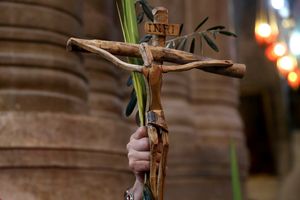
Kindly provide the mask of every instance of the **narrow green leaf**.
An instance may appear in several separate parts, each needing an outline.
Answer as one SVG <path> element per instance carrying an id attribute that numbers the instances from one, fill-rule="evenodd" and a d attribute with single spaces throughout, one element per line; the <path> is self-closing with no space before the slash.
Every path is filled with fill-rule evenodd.
<path id="1" fill-rule="evenodd" d="M 139 33 L 138 30 L 136 19 L 137 18 L 134 4 L 134 0 L 125 0 L 125 8 L 126 23 L 129 31 L 130 43 L 135 43 L 137 42 L 139 37 L 138 36 Z"/>
<path id="2" fill-rule="evenodd" d="M 151 8 L 149 9 L 152 10 L 153 10 L 153 7 L 149 4 L 147 0 L 139 0 L 142 1 L 145 5 L 146 3 L 147 7 Z"/>
<path id="3" fill-rule="evenodd" d="M 138 107 L 140 120 L 141 121 L 141 125 L 145 125 L 145 117 L 146 99 L 146 92 L 144 76 L 141 74 L 137 72 L 133 72 L 132 75 L 133 79 L 133 83 L 135 91 L 136 91 Z M 139 63 L 140 65 L 143 63 Z M 135 63 L 134 61 L 133 63 Z"/>
<path id="4" fill-rule="evenodd" d="M 180 39 L 173 41 L 174 43 L 174 49 L 178 49 L 179 46 L 183 40 L 181 37 Z"/>
<path id="5" fill-rule="evenodd" d="M 189 52 L 192 53 L 196 52 L 195 51 L 195 42 L 196 40 L 197 39 L 193 38 L 191 43 Z"/>
<path id="6" fill-rule="evenodd" d="M 135 91 L 133 90 L 131 94 L 131 97 L 129 102 L 126 108 L 126 110 L 125 114 L 127 117 L 131 115 L 137 103 L 137 97 Z"/>
<path id="7" fill-rule="evenodd" d="M 187 37 L 185 37 L 185 38 L 181 40 L 181 41 L 176 49 L 184 51 L 187 41 Z"/>
<path id="8" fill-rule="evenodd" d="M 148 185 L 146 185 L 148 184 L 144 185 L 143 196 L 143 200 L 154 200 L 153 194 L 152 193 Z"/>
<path id="9" fill-rule="evenodd" d="M 145 35 L 139 42 L 140 43 L 146 42 L 146 43 L 150 41 L 151 40 L 153 36 L 149 34 Z"/>
<path id="10" fill-rule="evenodd" d="M 142 6 L 142 8 L 149 20 L 154 21 L 154 16 L 152 12 L 152 9 L 149 5 L 149 4 L 144 1 L 140 1 L 140 2 Z"/>
<path id="11" fill-rule="evenodd" d="M 207 43 L 214 51 L 219 52 L 219 49 L 212 39 L 206 34 L 204 33 L 202 33 L 203 37 Z"/>
<path id="12" fill-rule="evenodd" d="M 141 12 L 137 17 L 137 23 L 139 24 L 143 22 L 144 16 L 144 12 Z"/>
<path id="13" fill-rule="evenodd" d="M 137 111 L 135 117 L 135 121 L 137 126 L 141 126 L 141 125 L 140 122 L 141 124 L 139 117 L 139 111 Z"/>
<path id="14" fill-rule="evenodd" d="M 206 23 L 209 18 L 210 17 L 206 17 L 201 23 L 200 21 L 200 24 L 196 27 L 194 32 L 197 32 L 200 27 Z"/>
<path id="15" fill-rule="evenodd" d="M 132 86 L 133 82 L 132 77 L 130 74 L 127 81 L 127 86 L 130 87 L 128 86 Z"/>
<path id="16" fill-rule="evenodd" d="M 200 35 L 199 39 L 200 45 L 200 52 L 202 56 L 204 55 L 203 42 L 203 37 L 202 33 L 198 34 Z"/>
<path id="17" fill-rule="evenodd" d="M 239 170 L 238 161 L 236 149 L 236 146 L 233 140 L 231 140 L 230 143 L 230 157 L 231 175 L 231 180 L 232 186 L 233 200 L 242 200 L 242 197 L 240 179 Z"/>
<path id="18" fill-rule="evenodd" d="M 128 43 L 138 43 L 139 40 L 137 23 L 136 19 L 137 19 L 135 8 L 135 0 L 122 0 L 122 16 L 119 8 L 119 12 L 120 20 L 122 22 L 123 26 L 123 30 L 124 41 Z M 139 112 L 139 116 L 141 121 L 141 125 L 145 125 L 145 116 L 144 116 L 146 104 L 146 95 L 147 95 L 144 76 L 141 74 L 137 72 L 135 72 L 131 73 L 134 89 L 136 93 L 137 99 L 138 108 Z M 134 58 L 128 58 L 129 62 L 135 64 L 142 64 L 142 60 Z"/>
<path id="19" fill-rule="evenodd" d="M 171 42 L 167 42 L 165 47 L 167 48 L 171 48 L 170 47 L 172 43 Z"/>
<path id="20" fill-rule="evenodd" d="M 121 15 L 121 12 L 118 4 L 116 1 L 116 5 L 119 18 L 121 26 L 122 32 L 124 37 L 124 41 L 127 42 L 126 39 L 127 34 L 125 29 L 124 20 Z"/>
<path id="21" fill-rule="evenodd" d="M 214 31 L 212 33 L 214 39 L 216 40 L 217 38 L 217 33 L 218 32 Z"/>
<path id="22" fill-rule="evenodd" d="M 174 49 L 176 45 L 175 41 L 172 41 L 171 47 L 169 48 Z"/>
<path id="23" fill-rule="evenodd" d="M 179 36 L 181 36 L 184 26 L 184 24 L 181 24 L 180 27 Z"/>
<path id="24" fill-rule="evenodd" d="M 237 38 L 238 36 L 234 33 L 227 31 L 219 31 L 219 33 L 225 35 L 235 37 Z"/>
<path id="25" fill-rule="evenodd" d="M 173 41 L 168 42 L 166 44 L 166 48 L 173 49 L 174 49 L 175 45 L 175 42 Z"/>
<path id="26" fill-rule="evenodd" d="M 222 26 L 218 25 L 220 26 L 215 26 L 208 29 L 207 30 L 207 31 L 216 30 L 222 30 L 226 28 L 225 26 Z"/>

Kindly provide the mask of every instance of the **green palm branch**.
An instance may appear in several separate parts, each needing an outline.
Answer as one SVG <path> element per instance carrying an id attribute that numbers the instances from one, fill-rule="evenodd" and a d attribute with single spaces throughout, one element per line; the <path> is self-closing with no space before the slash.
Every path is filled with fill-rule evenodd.
<path id="1" fill-rule="evenodd" d="M 231 174 L 231 178 L 232 190 L 233 200 L 242 200 L 242 195 L 240 185 L 241 185 L 240 180 L 239 168 L 237 155 L 236 146 L 236 145 L 233 139 L 231 139 L 230 142 L 230 158 Z"/>
<path id="2" fill-rule="evenodd" d="M 133 43 L 137 44 L 139 41 L 139 35 L 137 22 L 137 18 L 135 8 L 135 1 L 133 0 L 121 0 L 121 10 L 118 3 L 117 4 L 122 30 L 124 39 L 126 43 Z M 145 79 L 143 75 L 137 72 L 132 72 L 131 75 L 133 85 L 134 89 L 133 96 L 135 93 L 138 107 L 139 118 L 140 124 L 141 126 L 145 125 L 145 111 L 147 98 L 146 83 Z M 142 65 L 142 61 L 140 59 L 134 58 L 128 58 L 130 63 Z M 135 106 L 135 103 L 132 103 L 133 107 Z"/>
<path id="3" fill-rule="evenodd" d="M 139 36 L 137 20 L 136 12 L 135 7 L 135 0 L 121 0 L 121 10 L 117 2 L 117 6 L 120 20 L 124 38 L 125 42 L 130 43 L 139 43 Z M 132 97 L 130 101 L 126 111 L 126 115 L 130 115 L 137 101 L 138 108 L 139 120 L 141 126 L 145 125 L 145 112 L 147 100 L 147 83 L 143 75 L 137 72 L 131 72 L 131 78 L 134 89 L 132 93 Z M 148 181 L 148 175 L 146 172 L 145 177 L 145 183 L 143 195 L 143 200 L 153 200 L 153 196 L 149 188 Z M 128 58 L 130 63 L 142 65 L 141 59 L 132 58 Z"/>

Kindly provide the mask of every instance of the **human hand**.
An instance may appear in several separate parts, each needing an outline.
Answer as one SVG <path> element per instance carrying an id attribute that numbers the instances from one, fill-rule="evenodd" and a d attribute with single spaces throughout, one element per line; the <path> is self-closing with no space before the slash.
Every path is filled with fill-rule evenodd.
<path id="1" fill-rule="evenodd" d="M 150 170 L 150 147 L 149 140 L 146 127 L 141 127 L 137 129 L 135 133 L 133 133 L 128 144 L 127 145 L 128 155 L 129 167 L 133 172 L 135 174 L 136 180 L 134 185 L 129 191 L 134 194 L 134 199 L 137 200 L 141 200 L 143 195 L 144 177 L 144 173 Z"/>
<path id="2" fill-rule="evenodd" d="M 144 183 L 144 173 L 150 170 L 150 143 L 147 132 L 147 128 L 145 127 L 141 127 L 137 129 L 135 133 L 133 133 L 128 144 L 127 145 L 128 154 L 129 166 L 131 170 L 132 170 L 136 177 L 136 180 L 134 186 L 128 191 L 134 194 L 134 199 L 137 200 L 141 200 L 142 198 L 143 189 Z M 157 167 L 158 167 L 161 157 L 161 148 L 159 148 L 156 156 Z"/>
<path id="3" fill-rule="evenodd" d="M 136 130 L 136 131 L 131 137 L 129 142 L 127 145 L 128 154 L 129 166 L 131 170 L 132 170 L 136 177 L 137 181 L 143 183 L 144 179 L 144 174 L 145 172 L 150 170 L 150 147 L 149 140 L 146 127 L 141 127 Z"/>

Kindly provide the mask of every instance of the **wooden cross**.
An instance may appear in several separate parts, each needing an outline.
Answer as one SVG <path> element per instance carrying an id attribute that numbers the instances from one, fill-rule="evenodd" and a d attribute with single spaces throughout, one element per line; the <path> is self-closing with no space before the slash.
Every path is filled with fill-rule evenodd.
<path id="1" fill-rule="evenodd" d="M 116 66 L 129 71 L 134 71 L 142 73 L 146 78 L 148 85 L 148 92 L 146 114 L 146 122 L 150 144 L 150 149 L 151 153 L 150 160 L 150 188 L 155 200 L 163 200 L 164 188 L 164 183 L 166 172 L 167 155 L 169 146 L 168 133 L 168 128 L 165 119 L 161 101 L 162 74 L 169 72 L 187 71 L 196 68 L 209 72 L 228 76 L 242 78 L 246 69 L 245 65 L 241 64 L 236 64 L 229 60 L 216 60 L 195 55 L 187 52 L 166 48 L 164 48 L 167 34 L 175 36 L 179 34 L 179 25 L 173 24 L 168 24 L 168 10 L 162 7 L 158 7 L 153 10 L 154 18 L 154 23 L 145 23 L 145 32 L 149 33 L 153 35 L 152 44 L 150 47 L 145 43 L 139 45 L 108 41 L 98 40 L 89 40 L 70 38 L 67 45 L 67 50 L 72 51 L 91 52 L 99 55 L 111 62 Z M 119 59 L 114 55 L 142 58 L 144 62 L 143 66 L 127 63 Z M 162 65 L 165 60 L 178 65 Z M 161 150 L 161 159 L 157 167 L 158 153 Z"/>

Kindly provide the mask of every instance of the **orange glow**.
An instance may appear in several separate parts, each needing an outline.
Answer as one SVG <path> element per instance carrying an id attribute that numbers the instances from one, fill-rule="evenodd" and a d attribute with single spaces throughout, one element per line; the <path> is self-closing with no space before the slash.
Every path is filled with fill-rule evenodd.
<path id="1" fill-rule="evenodd" d="M 270 9 L 270 2 L 266 0 L 260 0 L 258 2 L 256 15 L 255 26 L 255 36 L 258 43 L 263 44 L 270 44 L 275 42 L 278 36 L 279 32 L 278 22 L 277 15 L 276 11 L 274 9 Z"/>
<path id="2" fill-rule="evenodd" d="M 272 45 L 268 47 L 265 51 L 265 53 L 267 57 L 270 61 L 276 61 L 278 58 L 277 54 L 276 56 L 274 50 L 274 45 Z"/>
<path id="3" fill-rule="evenodd" d="M 294 72 L 290 72 L 288 76 L 288 80 L 291 82 L 296 82 L 298 79 L 298 74 L 297 73 L 293 71 Z"/>
<path id="4" fill-rule="evenodd" d="M 268 59 L 272 61 L 276 61 L 279 58 L 283 56 L 287 53 L 287 46 L 283 43 L 277 43 L 275 44 L 274 44 L 270 46 L 266 49 L 265 53 Z"/>
<path id="5" fill-rule="evenodd" d="M 276 43 L 274 47 L 274 52 L 277 57 L 279 57 L 284 56 L 287 52 L 287 46 L 283 43 Z"/>
<path id="6" fill-rule="evenodd" d="M 295 57 L 289 55 L 287 56 L 282 57 L 277 60 L 277 67 L 279 71 L 283 76 L 287 76 L 290 72 L 294 71 L 297 66 L 297 61 Z"/>
<path id="7" fill-rule="evenodd" d="M 296 70 L 289 73 L 288 76 L 288 82 L 289 86 L 293 88 L 293 89 L 297 89 L 299 87 L 300 83 L 300 74 L 298 69 L 296 69 Z"/>
<path id="8" fill-rule="evenodd" d="M 275 41 L 278 35 L 278 31 L 270 25 L 271 24 L 265 23 L 258 23 L 255 28 L 255 34 L 257 42 L 261 44 L 269 44 Z"/>
<path id="9" fill-rule="evenodd" d="M 265 23 L 262 23 L 257 26 L 255 31 L 257 35 L 263 38 L 267 38 L 271 36 L 272 32 L 271 26 L 269 24 Z"/>

